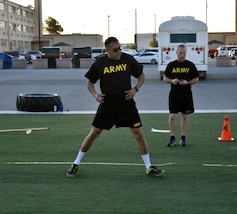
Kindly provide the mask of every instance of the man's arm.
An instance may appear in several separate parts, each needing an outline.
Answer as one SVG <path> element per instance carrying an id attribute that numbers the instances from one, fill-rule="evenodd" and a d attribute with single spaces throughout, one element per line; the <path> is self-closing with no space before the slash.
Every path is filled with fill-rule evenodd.
<path id="1" fill-rule="evenodd" d="M 197 78 L 194 78 L 187 83 L 191 85 L 194 84 L 195 84 L 199 82 L 199 77 L 195 77 Z"/>
<path id="2" fill-rule="evenodd" d="M 142 86 L 145 80 L 145 75 L 143 72 L 137 79 L 137 83 L 135 87 L 138 89 Z"/>
<path id="3" fill-rule="evenodd" d="M 94 84 L 95 83 L 92 83 L 89 79 L 87 82 L 87 87 L 89 91 L 98 102 L 103 103 L 104 99 L 104 96 L 106 95 L 102 94 L 98 94 L 95 89 Z"/>
<path id="4" fill-rule="evenodd" d="M 135 86 L 135 87 L 127 91 L 124 92 L 126 93 L 125 98 L 127 100 L 131 100 L 139 90 L 139 89 L 143 84 L 145 80 L 145 74 L 143 73 L 137 78 L 137 82 Z"/>

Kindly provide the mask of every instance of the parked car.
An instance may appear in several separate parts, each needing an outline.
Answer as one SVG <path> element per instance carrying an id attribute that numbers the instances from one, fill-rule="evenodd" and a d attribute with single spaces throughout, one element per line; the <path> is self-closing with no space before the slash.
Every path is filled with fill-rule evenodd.
<path id="1" fill-rule="evenodd" d="M 216 57 L 217 55 L 218 57 L 218 49 L 208 49 L 208 56 L 212 58 Z"/>
<path id="2" fill-rule="evenodd" d="M 91 48 L 91 58 L 95 58 L 99 55 L 104 54 L 106 51 L 107 50 L 103 47 L 93 47 L 95 48 Z"/>
<path id="3" fill-rule="evenodd" d="M 11 58 L 19 58 L 19 51 L 15 51 L 11 50 L 13 51 L 7 51 L 4 53 L 9 55 L 13 57 Z"/>
<path id="4" fill-rule="evenodd" d="M 230 55 L 231 59 L 235 59 L 237 55 L 237 48 L 232 48 L 230 52 Z"/>
<path id="5" fill-rule="evenodd" d="M 121 51 L 128 54 L 133 56 L 137 54 L 137 51 L 133 49 L 122 49 Z"/>
<path id="6" fill-rule="evenodd" d="M 155 52 L 147 52 L 133 56 L 139 63 L 143 63 L 156 64 L 158 63 L 158 59 L 159 55 Z"/>
<path id="7" fill-rule="evenodd" d="M 159 48 L 158 47 L 154 48 L 150 48 L 152 47 L 148 48 L 143 48 L 137 51 L 138 54 L 142 54 L 146 52 L 154 52 L 158 53 L 159 52 Z"/>
<path id="8" fill-rule="evenodd" d="M 29 51 L 24 51 L 24 52 L 20 54 L 20 58 L 26 57 L 25 58 L 28 62 L 29 63 L 33 62 L 32 61 L 32 60 L 42 58 L 42 54 L 41 51 L 33 50 L 27 50 Z"/>
<path id="9" fill-rule="evenodd" d="M 95 56 L 94 59 L 96 59 L 96 60 L 102 57 L 107 55 L 107 53 L 102 53 L 102 54 Z"/>
<path id="10" fill-rule="evenodd" d="M 20 53 L 18 59 L 23 60 L 23 59 L 28 61 L 26 62 L 28 63 L 32 63 L 32 60 L 37 59 L 37 57 L 31 54 L 27 53 Z"/>

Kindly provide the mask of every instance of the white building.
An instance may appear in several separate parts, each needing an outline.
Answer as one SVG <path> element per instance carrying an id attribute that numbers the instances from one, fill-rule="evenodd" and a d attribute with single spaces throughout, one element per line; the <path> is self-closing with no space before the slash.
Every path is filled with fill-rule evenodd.
<path id="1" fill-rule="evenodd" d="M 56 36 L 42 34 L 43 30 L 42 23 L 43 23 L 42 16 L 42 0 L 34 0 L 34 7 L 30 6 L 26 7 L 7 0 L 0 0 L 0 52 L 8 51 L 12 50 L 21 52 L 25 50 L 38 50 L 45 46 L 52 46 L 58 43 L 67 43 L 69 47 L 62 47 L 62 50 L 70 52 L 73 47 L 86 47 L 84 46 L 98 47 L 103 46 L 103 37 L 98 34 L 83 34 L 77 33 L 69 35 L 54 35 Z M 68 50 L 63 50 L 65 48 Z"/>
<path id="2" fill-rule="evenodd" d="M 2 0 L 0 3 L 0 52 L 1 52 L 9 50 L 18 50 L 20 51 L 31 48 L 31 41 L 33 40 L 34 34 L 34 29 L 35 25 L 34 18 L 34 11 L 32 7 L 31 6 L 25 7 L 22 6 L 7 0 Z"/>

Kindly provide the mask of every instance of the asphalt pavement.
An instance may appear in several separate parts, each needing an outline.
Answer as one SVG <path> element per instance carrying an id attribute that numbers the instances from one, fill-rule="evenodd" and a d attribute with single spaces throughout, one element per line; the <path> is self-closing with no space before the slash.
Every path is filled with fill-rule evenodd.
<path id="1" fill-rule="evenodd" d="M 0 106 L 0 112 L 5 113 L 19 112 L 16 108 L 16 96 L 21 93 L 35 93 L 39 94 L 52 93 L 60 94 L 64 107 L 64 112 L 72 113 L 73 112 L 92 112 L 96 111 L 98 104 L 88 91 L 86 85 L 86 80 L 84 76 L 88 69 L 80 69 L 76 68 L 64 69 L 32 69 L 32 65 L 28 65 L 27 69 L 4 69 L 0 70 L 0 95 L 1 99 Z M 194 101 L 196 112 L 237 112 L 237 67 L 233 59 L 231 67 L 217 67 L 215 59 L 209 59 L 209 63 L 207 77 L 205 80 L 200 80 L 198 84 L 192 86 Z M 156 65 L 144 65 L 144 72 L 146 76 L 146 81 L 135 97 L 138 109 L 142 112 L 168 112 L 168 96 L 170 85 L 159 79 L 158 66 Z M 132 79 L 133 85 L 135 85 L 136 79 Z M 99 83 L 95 86 L 99 91 Z"/>

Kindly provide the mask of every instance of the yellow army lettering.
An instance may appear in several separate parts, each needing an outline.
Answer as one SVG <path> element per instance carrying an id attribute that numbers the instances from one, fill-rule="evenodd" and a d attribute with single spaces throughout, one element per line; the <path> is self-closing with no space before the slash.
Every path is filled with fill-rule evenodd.
<path id="1" fill-rule="evenodd" d="M 190 69 L 191 68 L 181 68 L 177 67 L 179 68 L 173 68 L 172 73 L 188 73 Z"/>
<path id="2" fill-rule="evenodd" d="M 135 122 L 134 127 L 138 127 L 142 124 L 139 122 L 137 123 L 136 124 Z"/>
<path id="3" fill-rule="evenodd" d="M 109 66 L 104 68 L 104 74 L 108 73 L 108 74 L 117 72 L 121 72 L 126 71 L 127 67 L 127 64 L 122 64 L 114 66 Z"/>

